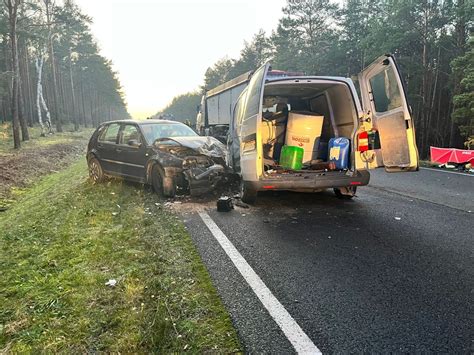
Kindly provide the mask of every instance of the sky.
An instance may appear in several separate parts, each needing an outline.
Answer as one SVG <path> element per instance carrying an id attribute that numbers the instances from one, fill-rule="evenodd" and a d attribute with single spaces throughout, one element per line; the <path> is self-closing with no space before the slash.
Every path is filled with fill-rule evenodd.
<path id="1" fill-rule="evenodd" d="M 129 111 L 134 118 L 144 118 L 157 112 L 167 104 L 177 95 L 196 90 L 202 84 L 206 69 L 223 57 L 237 58 L 245 40 L 249 41 L 259 29 L 264 29 L 269 35 L 277 26 L 285 0 L 203 0 L 75 0 L 84 12 L 93 18 L 92 31 L 104 56 L 112 60 L 114 69 L 117 72 L 125 93 Z"/>

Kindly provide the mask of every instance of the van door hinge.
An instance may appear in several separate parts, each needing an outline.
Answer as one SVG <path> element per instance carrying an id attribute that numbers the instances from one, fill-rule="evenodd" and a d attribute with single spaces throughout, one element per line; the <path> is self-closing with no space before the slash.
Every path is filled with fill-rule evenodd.
<path id="1" fill-rule="evenodd" d="M 365 113 L 359 117 L 360 123 L 364 123 L 365 122 L 369 123 L 371 122 L 371 118 L 370 111 L 366 112 L 368 113 Z"/>

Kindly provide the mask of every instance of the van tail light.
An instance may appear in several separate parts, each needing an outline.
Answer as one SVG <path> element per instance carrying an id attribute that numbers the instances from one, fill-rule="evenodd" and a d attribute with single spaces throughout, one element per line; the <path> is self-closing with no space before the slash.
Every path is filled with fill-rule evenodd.
<path id="1" fill-rule="evenodd" d="M 358 151 L 363 152 L 368 151 L 369 149 L 369 138 L 368 133 L 367 131 L 363 131 L 358 134 Z"/>

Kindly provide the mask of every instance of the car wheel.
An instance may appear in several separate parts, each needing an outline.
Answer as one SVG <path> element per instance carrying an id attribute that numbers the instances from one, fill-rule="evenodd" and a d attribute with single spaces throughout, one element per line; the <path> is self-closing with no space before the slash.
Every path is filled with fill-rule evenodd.
<path id="1" fill-rule="evenodd" d="M 338 188 L 334 188 L 334 192 L 337 198 L 345 200 L 349 200 L 353 198 L 355 196 L 357 188 L 356 186 L 349 186 L 351 187 L 342 188 L 345 189 L 344 193 Z"/>
<path id="2" fill-rule="evenodd" d="M 254 204 L 256 202 L 257 198 L 257 193 L 259 193 L 255 189 L 250 187 L 249 184 L 242 180 L 241 179 L 240 188 L 240 197 L 242 202 L 250 204 Z"/>
<path id="3" fill-rule="evenodd" d="M 166 177 L 163 170 L 159 165 L 155 164 L 152 169 L 152 184 L 154 189 L 157 194 L 160 194 L 165 197 L 174 197 L 176 194 L 176 183 L 174 177 Z"/>
<path id="4" fill-rule="evenodd" d="M 93 157 L 88 160 L 89 175 L 91 179 L 94 183 L 99 183 L 103 181 L 104 181 L 105 177 L 103 170 L 100 163 L 98 159 L 94 157 Z"/>

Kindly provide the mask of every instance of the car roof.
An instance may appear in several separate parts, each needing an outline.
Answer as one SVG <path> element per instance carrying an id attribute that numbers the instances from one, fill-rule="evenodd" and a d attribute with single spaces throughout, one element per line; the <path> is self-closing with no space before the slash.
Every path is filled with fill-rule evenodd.
<path id="1" fill-rule="evenodd" d="M 131 123 L 140 125 L 153 124 L 180 124 L 184 125 L 184 123 L 177 121 L 166 120 L 160 119 L 156 119 L 138 120 L 128 119 L 126 120 L 115 120 L 104 122 L 103 125 L 107 124 L 116 123 Z"/>

